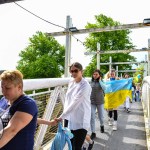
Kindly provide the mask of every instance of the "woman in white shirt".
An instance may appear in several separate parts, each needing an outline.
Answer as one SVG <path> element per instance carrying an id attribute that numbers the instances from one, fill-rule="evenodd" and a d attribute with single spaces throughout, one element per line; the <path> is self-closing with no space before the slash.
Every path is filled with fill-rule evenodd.
<path id="1" fill-rule="evenodd" d="M 64 119 L 68 120 L 68 127 L 74 135 L 74 136 L 71 140 L 73 150 L 81 150 L 83 144 L 88 130 L 90 128 L 91 110 L 90 96 L 91 94 L 91 87 L 89 83 L 84 79 L 82 75 L 83 71 L 83 68 L 81 64 L 77 62 L 75 62 L 69 67 L 71 75 L 73 78 L 69 83 L 68 88 L 65 99 L 64 110 L 60 117 L 56 120 L 60 121 Z"/>

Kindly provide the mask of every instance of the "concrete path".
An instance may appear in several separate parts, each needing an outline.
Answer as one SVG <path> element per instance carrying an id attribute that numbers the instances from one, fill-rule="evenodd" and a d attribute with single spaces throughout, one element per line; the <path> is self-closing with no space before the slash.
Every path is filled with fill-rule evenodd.
<path id="1" fill-rule="evenodd" d="M 107 112 L 105 112 L 105 133 L 100 133 L 100 130 L 98 118 L 96 115 L 96 136 L 98 136 L 94 139 L 95 143 L 93 149 L 94 150 L 147 150 L 146 136 L 145 127 L 144 116 L 141 102 L 133 102 L 131 105 L 131 111 L 132 112 L 128 113 L 124 110 L 123 106 L 120 106 L 118 110 L 118 129 L 117 131 L 113 131 L 111 126 L 108 125 L 108 119 Z"/>

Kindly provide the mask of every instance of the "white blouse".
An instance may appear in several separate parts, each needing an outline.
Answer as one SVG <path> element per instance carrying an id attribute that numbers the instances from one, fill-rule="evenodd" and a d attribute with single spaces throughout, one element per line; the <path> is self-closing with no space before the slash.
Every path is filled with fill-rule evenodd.
<path id="1" fill-rule="evenodd" d="M 69 82 L 68 89 L 66 95 L 64 107 L 64 110 L 60 118 L 69 120 L 68 121 L 68 126 L 70 130 L 84 129 L 88 130 L 90 128 L 91 110 L 91 103 L 90 99 L 91 91 L 91 87 L 87 80 L 86 81 L 83 77 L 82 80 L 80 82 L 76 83 L 74 80 Z"/>

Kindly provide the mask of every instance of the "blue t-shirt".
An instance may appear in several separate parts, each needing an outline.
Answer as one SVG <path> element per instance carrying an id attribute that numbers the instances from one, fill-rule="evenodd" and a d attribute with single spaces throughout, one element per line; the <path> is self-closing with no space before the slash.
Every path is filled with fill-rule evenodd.
<path id="1" fill-rule="evenodd" d="M 111 81 L 115 80 L 115 78 L 110 78 L 110 82 Z"/>
<path id="2" fill-rule="evenodd" d="M 13 103 L 9 110 L 4 113 L 2 117 L 3 125 L 5 127 L 6 127 L 9 121 L 15 113 L 15 112 L 19 111 L 21 112 L 25 112 L 32 115 L 33 117 L 30 123 L 17 133 L 17 135 L 12 139 L 3 147 L 0 150 L 33 150 L 34 142 L 34 136 L 36 128 L 37 122 L 37 117 L 38 111 L 37 106 L 34 100 L 31 98 L 25 95 L 22 95 Z"/>

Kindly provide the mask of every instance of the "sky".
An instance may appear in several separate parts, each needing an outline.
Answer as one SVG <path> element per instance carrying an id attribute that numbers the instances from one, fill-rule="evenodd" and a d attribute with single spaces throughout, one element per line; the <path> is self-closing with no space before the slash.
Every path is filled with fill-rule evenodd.
<path id="1" fill-rule="evenodd" d="M 69 15 L 72 19 L 73 26 L 79 29 L 84 29 L 87 22 L 91 23 L 95 23 L 95 20 L 94 16 L 102 14 L 112 18 L 114 21 L 118 21 L 122 24 L 142 23 L 144 18 L 150 18 L 149 8 L 150 4 L 150 0 L 102 0 L 78 0 L 74 1 L 70 0 L 23 0 L 25 1 L 16 2 L 20 5 L 33 13 L 46 20 L 60 26 L 66 27 L 66 17 Z M 46 32 L 47 33 L 63 31 L 64 29 L 57 27 L 38 18 L 32 15 L 19 7 L 14 3 L 8 3 L 0 5 L 0 53 L 0 70 L 15 69 L 19 60 L 19 54 L 22 50 L 28 46 L 29 42 L 29 38 L 31 37 L 38 31 Z M 71 49 L 71 62 L 80 61 L 84 68 L 88 65 L 91 59 L 91 56 L 85 56 L 84 53 L 86 50 L 82 43 L 78 41 L 74 38 L 72 38 Z M 150 37 L 150 27 L 146 28 L 132 29 L 132 33 L 129 35 L 133 44 L 137 46 L 136 48 L 148 47 L 148 40 Z M 135 53 L 130 53 L 137 58 L 137 61 L 142 61 L 146 58 L 147 52 L 143 52 Z M 60 37 L 55 37 L 57 41 L 61 44 L 65 46 L 65 35 Z M 88 35 L 89 34 L 82 34 L 78 35 L 75 35 L 76 38 L 83 42 Z"/>

